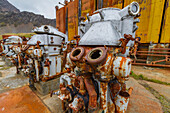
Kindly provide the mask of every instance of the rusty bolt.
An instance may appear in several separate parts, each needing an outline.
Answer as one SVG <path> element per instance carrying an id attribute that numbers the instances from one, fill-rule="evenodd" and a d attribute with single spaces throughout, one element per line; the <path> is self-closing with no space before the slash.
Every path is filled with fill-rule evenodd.
<path id="1" fill-rule="evenodd" d="M 86 18 L 82 16 L 78 19 L 80 19 L 80 21 L 84 21 Z"/>
<path id="2" fill-rule="evenodd" d="M 80 37 L 80 35 L 76 35 L 75 34 L 74 39 L 79 39 Z"/>
<path id="3" fill-rule="evenodd" d="M 141 15 L 142 14 L 138 13 L 135 18 L 135 19 L 141 16 Z"/>

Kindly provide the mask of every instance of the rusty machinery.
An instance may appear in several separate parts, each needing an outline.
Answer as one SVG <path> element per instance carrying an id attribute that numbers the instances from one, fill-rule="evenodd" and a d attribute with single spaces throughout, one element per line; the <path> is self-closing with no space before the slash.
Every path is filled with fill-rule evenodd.
<path id="1" fill-rule="evenodd" d="M 10 66 L 13 64 L 12 61 L 12 60 L 17 58 L 17 54 L 21 52 L 20 49 L 21 45 L 23 41 L 21 37 L 17 36 L 11 36 L 6 39 L 3 39 L 1 42 L 2 49 L 3 49 L 1 53 L 2 59 L 2 60 L 6 61 L 6 64 Z"/>
<path id="2" fill-rule="evenodd" d="M 67 54 L 67 59 L 65 67 L 70 73 L 64 73 L 60 78 L 60 90 L 57 92 L 51 92 L 51 96 L 57 93 L 58 98 L 62 100 L 62 106 L 63 110 L 67 111 L 86 112 L 95 112 L 93 111 L 102 112 L 113 112 L 122 113 L 126 112 L 127 107 L 129 99 L 131 93 L 133 88 L 130 87 L 128 91 L 126 91 L 126 82 L 129 78 L 131 67 L 132 60 L 128 56 L 131 51 L 135 49 L 135 43 L 139 43 L 139 40 L 134 38 L 137 28 L 136 24 L 140 20 L 136 17 L 139 17 L 139 5 L 137 2 L 133 2 L 123 9 L 111 8 L 106 8 L 95 11 L 92 15 L 87 15 L 87 19 L 88 20 L 84 21 L 85 18 L 81 17 L 81 22 L 79 28 L 80 39 L 77 35 L 76 37 L 78 44 L 71 52 Z"/>
<path id="3" fill-rule="evenodd" d="M 64 51 L 65 51 L 67 47 L 65 44 L 67 41 L 67 36 L 64 34 L 60 32 L 55 28 L 51 26 L 47 25 L 42 25 L 41 27 L 37 27 L 33 29 L 33 32 L 37 34 L 33 36 L 32 36 L 30 40 L 27 42 L 27 46 L 22 50 L 25 54 L 25 61 L 24 61 L 26 65 L 22 68 L 22 71 L 24 74 L 29 76 L 30 84 L 31 88 L 32 87 L 35 82 L 44 81 L 55 78 L 55 77 L 60 75 L 61 73 L 62 75 L 62 66 L 64 57 L 63 52 Z"/>
<path id="4" fill-rule="evenodd" d="M 30 38 L 21 37 L 17 36 L 10 36 L 6 38 L 4 38 L 1 42 L 1 44 L 3 51 L 1 52 L 2 60 L 4 60 L 8 66 L 16 65 L 14 66 L 16 66 L 17 74 L 18 74 L 23 67 L 24 64 L 25 54 L 22 50 L 27 46 L 27 42 Z"/>

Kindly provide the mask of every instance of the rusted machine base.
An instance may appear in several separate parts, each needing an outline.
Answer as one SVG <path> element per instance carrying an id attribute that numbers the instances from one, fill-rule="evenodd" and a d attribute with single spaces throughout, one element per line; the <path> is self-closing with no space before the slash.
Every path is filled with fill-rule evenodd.
<path id="1" fill-rule="evenodd" d="M 43 103 L 36 95 L 36 93 L 35 95 L 28 86 L 27 86 L 20 88 L 10 91 L 0 94 L 0 112 L 3 113 L 50 113 L 50 111 L 48 109 Z"/>
<path id="2" fill-rule="evenodd" d="M 34 83 L 34 85 L 37 90 L 39 94 L 43 95 L 47 95 L 51 90 L 55 90 L 59 89 L 59 84 L 60 80 L 59 82 L 60 78 L 56 78 L 45 82 L 42 81 L 37 83 Z"/>

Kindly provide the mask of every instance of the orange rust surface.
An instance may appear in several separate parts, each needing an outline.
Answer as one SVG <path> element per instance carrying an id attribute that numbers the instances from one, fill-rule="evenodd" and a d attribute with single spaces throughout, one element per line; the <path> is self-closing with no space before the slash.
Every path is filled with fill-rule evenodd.
<path id="1" fill-rule="evenodd" d="M 123 1 L 124 0 L 103 0 L 103 8 L 110 7 L 118 8 L 122 8 L 122 7 L 123 3 L 122 5 Z"/>
<path id="2" fill-rule="evenodd" d="M 97 93 L 96 93 L 94 85 L 91 79 L 84 79 L 85 85 L 87 90 L 89 94 L 89 107 L 93 108 L 97 108 Z"/>
<path id="3" fill-rule="evenodd" d="M 97 7 L 93 4 L 95 4 L 94 1 L 95 0 L 82 0 L 81 4 L 82 3 L 81 9 L 82 9 L 81 15 L 85 17 L 86 17 L 87 13 L 91 14 L 91 13 L 95 11 L 95 7 Z"/>
<path id="4" fill-rule="evenodd" d="M 112 0 L 103 0 L 103 8 L 110 7 L 111 5 Z"/>
<path id="5" fill-rule="evenodd" d="M 115 107 L 114 103 L 107 102 L 109 103 L 107 103 L 108 109 L 106 112 L 107 113 L 115 113 Z"/>
<path id="6" fill-rule="evenodd" d="M 65 8 L 63 7 L 64 8 L 60 8 L 60 9 L 56 11 L 56 28 L 60 29 L 58 30 L 64 33 L 66 33 L 65 28 L 65 23 L 66 25 L 65 20 L 66 22 L 65 17 L 66 19 L 65 12 Z"/>
<path id="7" fill-rule="evenodd" d="M 115 96 L 119 91 L 121 87 L 120 86 L 118 83 L 111 83 L 111 87 L 110 88 L 111 94 L 109 95 L 113 94 L 112 95 L 114 98 Z M 114 101 L 113 99 L 112 101 Z"/>
<path id="8" fill-rule="evenodd" d="M 100 82 L 102 83 L 100 85 L 102 92 L 100 96 L 100 107 L 101 109 L 105 109 L 107 108 L 103 106 L 106 105 L 106 95 L 107 91 L 106 93 L 107 89 L 107 83 Z M 104 97 L 104 98 L 103 99 L 103 97 Z"/>
<path id="9" fill-rule="evenodd" d="M 2 39 L 6 39 L 11 36 L 15 36 L 13 35 L 2 35 Z"/>
<path id="10" fill-rule="evenodd" d="M 19 88 L 15 90 L 11 90 L 11 91 L 0 94 L 0 112 L 5 113 L 50 113 L 50 111 L 48 109 L 36 95 L 32 92 L 28 86 L 24 86 L 26 87 Z"/>
<path id="11" fill-rule="evenodd" d="M 124 57 L 123 56 L 120 62 L 119 72 L 119 76 L 122 76 L 122 73 L 121 72 L 123 64 L 127 63 L 126 62 L 126 58 Z"/>
<path id="12" fill-rule="evenodd" d="M 75 1 L 69 2 L 66 6 L 68 9 L 68 36 L 69 40 L 73 40 L 74 35 L 78 35 L 78 1 L 77 0 Z"/>

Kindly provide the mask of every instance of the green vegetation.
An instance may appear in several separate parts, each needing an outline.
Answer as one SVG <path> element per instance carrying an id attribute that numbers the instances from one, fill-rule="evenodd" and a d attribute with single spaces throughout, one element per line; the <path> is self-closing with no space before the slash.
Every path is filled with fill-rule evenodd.
<path id="1" fill-rule="evenodd" d="M 140 75 L 136 75 L 132 70 L 130 76 L 134 78 L 135 79 L 140 80 L 144 80 L 152 82 L 166 85 L 170 85 L 170 83 L 164 82 L 154 79 L 150 79 L 146 77 L 144 77 L 141 73 Z"/>
<path id="2" fill-rule="evenodd" d="M 5 33 L 7 34 L 2 34 L 5 35 L 12 35 L 21 36 L 30 37 L 36 33 Z M 0 41 L 2 39 L 2 35 L 1 34 L 0 37 Z"/>
<path id="3" fill-rule="evenodd" d="M 2 67 L 0 70 L 6 70 L 12 68 L 10 66 L 8 67 L 4 66 L 6 67 Z"/>
<path id="4" fill-rule="evenodd" d="M 164 113 L 170 113 L 170 101 L 164 97 L 164 96 L 159 94 L 159 92 L 158 92 L 151 87 L 146 83 L 139 83 L 143 86 L 153 94 L 160 102 L 162 106 L 163 110 Z"/>
<path id="5" fill-rule="evenodd" d="M 6 23 L 5 22 L 1 22 L 0 25 L 1 27 L 6 26 Z"/>

